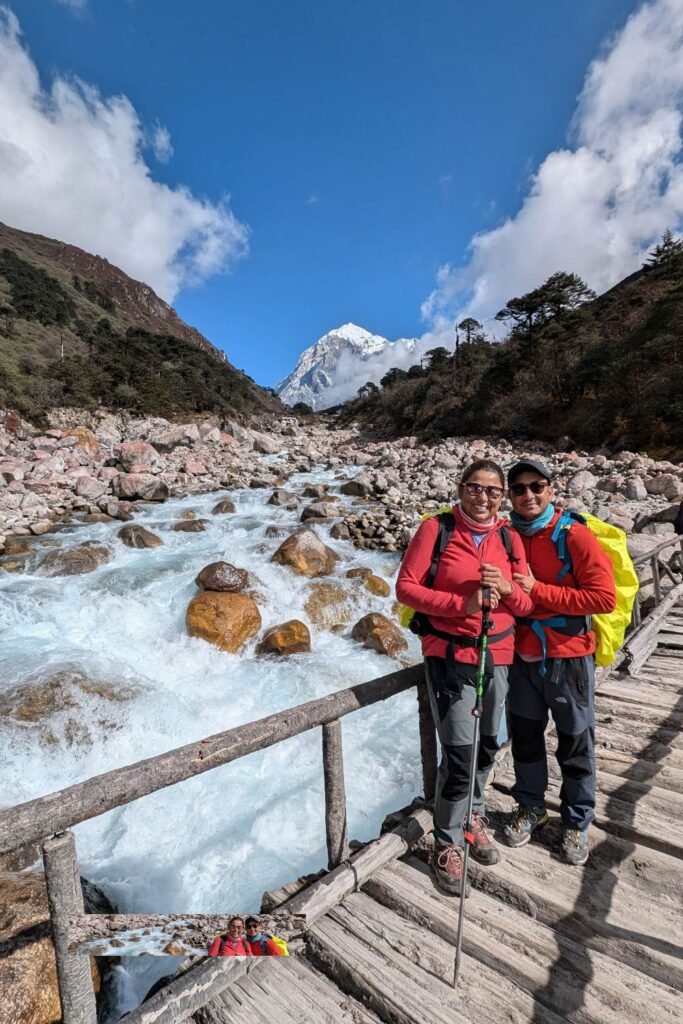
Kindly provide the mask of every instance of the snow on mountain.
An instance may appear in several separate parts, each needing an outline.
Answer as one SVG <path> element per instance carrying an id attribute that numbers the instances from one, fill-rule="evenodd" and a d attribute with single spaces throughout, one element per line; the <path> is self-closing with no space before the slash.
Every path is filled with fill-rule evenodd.
<path id="1" fill-rule="evenodd" d="M 352 323 L 347 323 L 327 333 L 302 353 L 293 371 L 275 389 L 282 401 L 291 405 L 302 401 L 316 409 L 323 409 L 337 404 L 355 396 L 359 387 L 369 380 L 377 382 L 392 365 L 399 365 L 406 352 L 413 352 L 417 339 L 403 339 L 394 343 L 379 335 L 375 335 Z"/>

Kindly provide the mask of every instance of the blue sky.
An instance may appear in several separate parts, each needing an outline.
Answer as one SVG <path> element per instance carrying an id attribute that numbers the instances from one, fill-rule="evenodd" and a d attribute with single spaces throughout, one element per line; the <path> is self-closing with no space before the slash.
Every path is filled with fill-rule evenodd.
<path id="1" fill-rule="evenodd" d="M 177 190 L 183 185 L 196 203 L 219 204 L 231 226 L 211 224 L 213 244 L 223 231 L 223 253 L 214 259 L 204 252 L 173 280 L 174 306 L 261 384 L 273 385 L 290 371 L 301 351 L 329 329 L 349 320 L 390 338 L 419 335 L 448 319 L 448 304 L 463 286 L 458 270 L 473 260 L 467 249 L 475 234 L 492 232 L 523 207 L 534 174 L 550 154 L 578 144 L 571 126 L 588 68 L 639 5 L 631 0 L 523 0 L 491 0 L 478 4 L 440 0 L 253 0 L 249 3 L 214 0 L 8 0 L 23 34 L 17 46 L 39 71 L 42 90 L 77 78 L 98 90 L 102 106 L 90 115 L 106 120 L 108 100 L 123 94 L 145 137 L 137 147 L 148 178 Z M 0 186 L 0 218 L 14 224 L 12 200 L 21 226 L 50 233 L 60 226 L 55 209 L 26 208 Z M 107 236 L 101 233 L 90 244 L 138 277 L 146 266 L 139 251 L 126 267 L 125 237 L 107 253 Z M 97 215 L 86 207 L 80 224 L 77 210 L 60 236 L 81 245 Z M 561 255 L 533 261 L 534 273 L 553 272 Z M 126 204 L 126 181 L 114 179 L 105 186 Z M 86 145 L 80 163 L 86 175 L 90 162 Z M 186 204 L 181 216 L 190 222 L 196 209 Z M 105 211 L 116 233 L 116 208 Z M 175 251 L 176 263 L 183 258 L 182 238 Z M 156 128 L 158 159 L 150 142 Z M 213 272 L 230 262 L 230 274 Z M 613 273 L 628 267 L 623 256 Z"/>

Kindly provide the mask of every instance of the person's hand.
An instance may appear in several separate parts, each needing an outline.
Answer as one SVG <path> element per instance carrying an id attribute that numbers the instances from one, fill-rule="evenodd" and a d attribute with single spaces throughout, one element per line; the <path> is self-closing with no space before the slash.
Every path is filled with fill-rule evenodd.
<path id="1" fill-rule="evenodd" d="M 536 580 L 530 568 L 528 569 L 528 576 L 520 573 L 513 573 L 513 581 L 518 584 L 525 594 L 530 595 L 535 584 Z"/>
<path id="2" fill-rule="evenodd" d="M 472 595 L 466 607 L 466 614 L 475 614 L 481 610 L 483 598 L 482 588 L 478 588 Z M 490 596 L 490 602 L 491 610 L 496 610 L 500 600 L 497 590 L 491 589 Z"/>
<path id="3" fill-rule="evenodd" d="M 481 567 L 481 580 L 482 586 L 490 587 L 499 597 L 503 598 L 509 596 L 512 592 L 512 584 L 504 575 L 501 569 L 489 563 L 484 563 Z"/>

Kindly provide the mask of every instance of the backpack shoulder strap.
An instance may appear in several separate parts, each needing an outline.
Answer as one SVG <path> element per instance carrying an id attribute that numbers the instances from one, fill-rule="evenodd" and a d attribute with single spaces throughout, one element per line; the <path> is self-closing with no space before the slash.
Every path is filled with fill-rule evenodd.
<path id="1" fill-rule="evenodd" d="M 501 540 L 507 557 L 510 564 L 516 564 L 520 559 L 513 554 L 512 539 L 510 531 L 505 525 L 499 531 L 499 535 Z"/>
<path id="2" fill-rule="evenodd" d="M 567 535 L 573 523 L 576 522 L 586 525 L 586 519 L 579 513 L 571 510 L 567 510 L 562 512 L 554 528 L 551 538 L 556 547 L 557 553 L 562 565 L 556 577 L 558 581 L 562 580 L 566 574 L 572 571 L 572 562 L 570 553 L 567 544 Z"/>
<path id="3" fill-rule="evenodd" d="M 432 560 L 427 578 L 425 582 L 425 586 L 432 588 L 438 567 L 439 561 L 455 528 L 455 518 L 452 512 L 444 512 L 437 516 L 439 527 L 432 555 Z"/>

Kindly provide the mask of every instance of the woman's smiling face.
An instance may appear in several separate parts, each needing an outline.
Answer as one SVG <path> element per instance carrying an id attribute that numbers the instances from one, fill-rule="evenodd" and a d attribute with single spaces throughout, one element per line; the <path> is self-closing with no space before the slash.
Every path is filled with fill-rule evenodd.
<path id="1" fill-rule="evenodd" d="M 474 520 L 483 524 L 488 523 L 499 511 L 504 491 L 502 481 L 496 472 L 486 469 L 478 469 L 469 476 L 466 481 L 459 485 L 458 492 L 464 513 Z"/>

